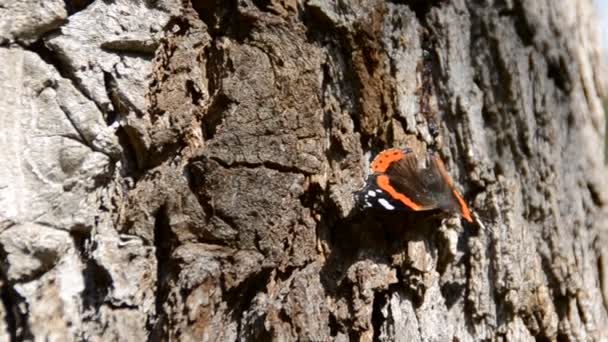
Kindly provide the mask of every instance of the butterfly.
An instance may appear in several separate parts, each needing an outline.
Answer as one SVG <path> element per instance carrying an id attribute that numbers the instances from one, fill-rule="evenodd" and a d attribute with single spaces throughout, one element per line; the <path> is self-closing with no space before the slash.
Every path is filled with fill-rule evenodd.
<path id="1" fill-rule="evenodd" d="M 453 181 L 439 156 L 429 150 L 423 155 L 418 155 L 410 148 L 406 147 L 402 149 L 396 148 L 387 149 L 379 153 L 371 163 L 371 172 L 363 188 L 355 194 L 358 203 L 364 208 L 381 208 L 387 210 L 408 210 L 419 211 L 440 210 L 447 213 L 460 215 L 469 222 L 473 222 L 470 209 L 463 198 L 455 187 Z"/>

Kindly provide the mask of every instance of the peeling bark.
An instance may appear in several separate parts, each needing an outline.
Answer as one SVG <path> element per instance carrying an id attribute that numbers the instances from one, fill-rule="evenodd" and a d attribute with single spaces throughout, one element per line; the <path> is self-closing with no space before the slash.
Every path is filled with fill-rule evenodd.
<path id="1" fill-rule="evenodd" d="M 606 94 L 591 1 L 356 1 L 336 2 L 312 0 L 162 1 L 99 1 L 0 2 L 0 98 L 2 139 L 0 187 L 0 340 L 280 340 L 351 341 L 605 340 L 608 336 L 608 268 L 606 261 L 608 188 L 603 156 L 605 120 L 600 97 Z M 371 156 L 385 147 L 406 145 L 437 150 L 484 227 L 454 218 L 441 220 L 424 214 L 359 211 L 351 194 L 363 184 Z"/>

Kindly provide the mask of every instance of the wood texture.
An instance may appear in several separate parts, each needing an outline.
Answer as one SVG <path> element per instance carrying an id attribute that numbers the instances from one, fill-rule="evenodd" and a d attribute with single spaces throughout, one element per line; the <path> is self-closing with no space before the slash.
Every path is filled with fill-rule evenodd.
<path id="1" fill-rule="evenodd" d="M 604 163 L 605 120 L 601 102 L 605 86 L 591 1 L 510 0 L 396 1 L 247 0 L 221 1 L 64 1 L 4 3 L 0 0 L 0 125 L 2 144 L 0 155 L 0 340 L 153 340 L 198 341 L 271 340 L 350 341 L 607 340 L 608 336 L 607 172 Z M 352 195 L 364 182 L 371 157 L 382 148 L 407 146 L 438 151 L 459 189 L 485 226 L 415 214 L 357 210 Z"/>

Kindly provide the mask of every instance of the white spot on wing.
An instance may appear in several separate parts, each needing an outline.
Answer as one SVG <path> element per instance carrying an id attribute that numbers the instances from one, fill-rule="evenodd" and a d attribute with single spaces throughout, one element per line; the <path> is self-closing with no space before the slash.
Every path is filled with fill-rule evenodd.
<path id="1" fill-rule="evenodd" d="M 368 197 L 369 196 L 372 197 L 376 197 L 376 193 L 374 191 L 370 190 L 367 192 Z"/>
<path id="2" fill-rule="evenodd" d="M 374 190 L 378 193 L 382 193 L 382 191 L 383 190 L 379 189 Z"/>
<path id="3" fill-rule="evenodd" d="M 394 206 L 390 204 L 387 200 L 383 198 L 379 198 L 378 201 L 385 209 L 390 210 L 394 210 L 395 208 Z"/>

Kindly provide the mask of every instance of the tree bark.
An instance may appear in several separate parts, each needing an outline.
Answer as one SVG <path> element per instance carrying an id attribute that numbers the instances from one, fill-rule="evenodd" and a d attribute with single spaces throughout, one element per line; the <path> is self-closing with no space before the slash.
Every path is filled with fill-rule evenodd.
<path id="1" fill-rule="evenodd" d="M 202 341 L 265 340 L 363 341 L 600 340 L 608 339 L 607 179 L 604 158 L 605 120 L 600 98 L 606 92 L 591 1 L 514 0 L 510 1 L 367 1 L 277 0 L 191 1 L 149 0 L 0 2 L 0 96 L 2 143 L 0 173 L 0 340 L 167 340 Z M 363 185 L 372 155 L 390 146 L 437 150 L 479 220 L 472 225 L 457 217 L 441 220 L 421 214 L 358 210 L 352 194 Z"/>

